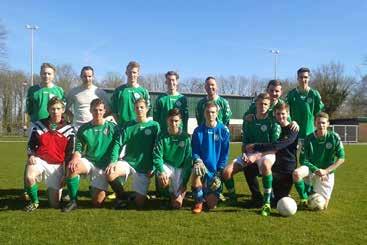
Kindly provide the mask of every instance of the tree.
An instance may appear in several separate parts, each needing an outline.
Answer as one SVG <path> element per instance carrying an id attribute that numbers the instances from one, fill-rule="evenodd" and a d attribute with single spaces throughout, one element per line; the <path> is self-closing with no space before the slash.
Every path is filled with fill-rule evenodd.
<path id="1" fill-rule="evenodd" d="M 80 82 L 79 81 L 79 77 L 78 75 L 70 64 L 65 64 L 61 65 L 58 65 L 57 68 L 55 80 L 55 83 L 62 87 L 66 93 L 72 88 L 77 86 Z"/>
<path id="2" fill-rule="evenodd" d="M 101 87 L 114 89 L 123 84 L 124 82 L 120 74 L 116 72 L 108 72 L 102 80 L 98 85 Z"/>
<path id="3" fill-rule="evenodd" d="M 322 100 L 325 105 L 325 111 L 332 117 L 334 116 L 338 109 L 346 100 L 348 96 L 352 91 L 352 87 L 355 83 L 355 78 L 351 77 L 344 74 L 344 68 L 343 64 L 331 62 L 330 64 L 326 64 L 316 68 L 313 72 L 311 84 L 319 91 L 322 98 Z"/>
<path id="4" fill-rule="evenodd" d="M 367 75 L 365 75 L 358 83 L 350 97 L 350 99 L 347 104 L 348 106 L 347 108 L 352 117 L 365 116 L 367 116 Z"/>
<path id="5" fill-rule="evenodd" d="M 4 26 L 2 24 L 0 19 L 0 71 L 4 71 L 7 66 L 6 57 L 7 59 L 6 39 L 7 41 L 7 32 Z"/>

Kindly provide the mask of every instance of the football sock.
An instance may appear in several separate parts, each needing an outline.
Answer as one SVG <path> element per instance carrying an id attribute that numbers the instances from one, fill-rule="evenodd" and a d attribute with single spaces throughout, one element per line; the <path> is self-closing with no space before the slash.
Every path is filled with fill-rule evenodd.
<path id="1" fill-rule="evenodd" d="M 300 198 L 303 200 L 307 199 L 308 197 L 307 191 L 306 190 L 308 189 L 305 189 L 310 187 L 308 185 L 305 184 L 303 179 L 299 180 L 299 181 L 295 183 L 295 186 Z M 305 187 L 307 186 L 308 186 L 309 187 Z"/>
<path id="2" fill-rule="evenodd" d="M 67 187 L 69 191 L 70 200 L 75 201 L 77 200 L 78 190 L 79 189 L 80 177 L 78 176 L 74 176 L 76 177 L 68 178 L 66 179 L 67 185 Z"/>
<path id="3" fill-rule="evenodd" d="M 203 192 L 202 187 L 198 187 L 196 188 L 192 187 L 192 191 L 193 197 L 195 201 L 195 203 L 202 203 L 204 200 L 204 196 Z"/>
<path id="4" fill-rule="evenodd" d="M 31 199 L 31 202 L 34 203 L 39 203 L 38 192 L 38 185 L 36 184 L 31 185 L 33 186 L 27 187 L 26 186 L 26 190 Z"/>
<path id="5" fill-rule="evenodd" d="M 113 179 L 115 180 L 109 182 L 110 185 L 112 189 L 116 194 L 116 196 L 117 198 L 123 200 L 121 199 L 126 199 L 126 196 L 123 190 L 123 188 L 121 184 L 121 181 L 117 178 Z"/>
<path id="6" fill-rule="evenodd" d="M 305 183 L 304 181 L 305 191 L 307 194 L 308 194 L 312 192 L 312 189 L 313 191 L 312 185 L 308 184 L 310 183 Z"/>
<path id="7" fill-rule="evenodd" d="M 271 173 L 270 174 L 262 177 L 263 186 L 264 192 L 264 203 L 270 203 L 271 194 L 272 190 L 272 185 L 273 177 Z"/>
<path id="8" fill-rule="evenodd" d="M 225 181 L 224 182 L 225 185 L 229 193 L 230 198 L 236 197 L 235 190 L 234 180 L 235 179 L 231 178 Z"/>

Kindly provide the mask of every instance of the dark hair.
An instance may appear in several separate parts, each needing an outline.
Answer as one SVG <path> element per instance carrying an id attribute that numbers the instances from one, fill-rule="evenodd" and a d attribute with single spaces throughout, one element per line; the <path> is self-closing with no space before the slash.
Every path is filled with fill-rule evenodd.
<path id="1" fill-rule="evenodd" d="M 140 71 L 140 64 L 138 62 L 134 61 L 130 61 L 127 66 L 126 69 L 127 70 L 131 69 L 132 68 L 138 68 Z"/>
<path id="2" fill-rule="evenodd" d="M 94 108 L 102 104 L 105 106 L 105 104 L 103 100 L 99 98 L 95 98 L 97 99 L 93 99 L 90 104 L 90 108 Z"/>
<path id="3" fill-rule="evenodd" d="M 172 75 L 176 76 L 177 81 L 179 78 L 179 74 L 175 71 L 168 71 L 165 75 L 166 80 L 168 76 L 172 76 Z"/>
<path id="4" fill-rule="evenodd" d="M 286 103 L 280 103 L 278 102 L 274 107 L 274 111 L 283 110 L 287 110 L 285 111 L 289 112 L 289 105 Z"/>
<path id="5" fill-rule="evenodd" d="M 179 116 L 181 119 L 181 113 L 179 109 L 177 108 L 172 108 L 174 109 L 170 109 L 168 112 L 168 114 L 167 118 L 174 116 Z"/>
<path id="6" fill-rule="evenodd" d="M 310 69 L 305 67 L 302 67 L 298 69 L 297 72 L 297 76 L 298 76 L 302 73 L 306 72 L 310 73 Z"/>
<path id="7" fill-rule="evenodd" d="M 148 106 L 148 102 L 143 98 L 138 98 L 134 103 L 135 106 L 137 103 L 143 102 L 146 106 L 147 108 Z"/>
<path id="8" fill-rule="evenodd" d="M 267 89 L 271 86 L 275 86 L 274 87 L 278 86 L 282 86 L 281 81 L 279 80 L 273 79 L 275 80 L 271 80 L 268 82 Z"/>
<path id="9" fill-rule="evenodd" d="M 47 109 L 48 109 L 52 106 L 56 104 L 61 104 L 64 109 L 65 107 L 64 101 L 56 96 L 52 97 L 48 102 L 47 105 Z"/>
<path id="10" fill-rule="evenodd" d="M 56 68 L 53 64 L 49 63 L 42 63 L 41 68 L 40 66 L 40 71 L 41 73 L 43 69 L 47 68 L 51 68 L 54 72 L 55 74 L 56 72 Z"/>
<path id="11" fill-rule="evenodd" d="M 270 100 L 270 97 L 268 93 L 261 93 L 256 97 L 255 102 L 257 102 L 259 100 L 266 100 L 264 99 Z"/>
<path id="12" fill-rule="evenodd" d="M 211 79 L 216 80 L 215 77 L 211 76 L 209 76 L 205 79 L 205 83 L 209 81 Z"/>
<path id="13" fill-rule="evenodd" d="M 91 70 L 94 75 L 94 69 L 90 66 L 84 66 L 81 70 L 80 76 L 82 76 L 84 71 L 89 70 Z"/>

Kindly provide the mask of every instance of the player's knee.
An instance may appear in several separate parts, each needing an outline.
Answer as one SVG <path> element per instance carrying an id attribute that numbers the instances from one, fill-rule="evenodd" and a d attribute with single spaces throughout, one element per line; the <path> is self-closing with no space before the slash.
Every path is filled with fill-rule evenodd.
<path id="1" fill-rule="evenodd" d="M 196 188 L 202 186 L 201 179 L 200 177 L 193 174 L 192 177 L 192 187 Z"/>
<path id="2" fill-rule="evenodd" d="M 294 170 L 292 175 L 293 177 L 293 181 L 296 182 L 300 181 L 301 180 L 301 176 L 299 170 L 295 169 L 297 170 Z"/>

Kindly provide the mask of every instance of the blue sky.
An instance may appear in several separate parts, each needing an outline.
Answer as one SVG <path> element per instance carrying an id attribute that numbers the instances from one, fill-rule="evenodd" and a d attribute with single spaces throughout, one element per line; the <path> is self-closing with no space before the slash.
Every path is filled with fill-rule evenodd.
<path id="1" fill-rule="evenodd" d="M 78 72 L 83 65 L 93 65 L 98 79 L 110 71 L 123 73 L 128 61 L 135 60 L 142 64 L 142 74 L 155 73 L 162 73 L 168 70 L 178 70 L 183 77 L 219 75 L 255 75 L 261 78 L 271 78 L 273 74 L 273 56 L 268 52 L 271 48 L 280 50 L 278 69 L 278 78 L 293 78 L 297 69 L 302 66 L 313 68 L 332 61 L 344 63 L 347 74 L 356 76 L 358 68 L 367 74 L 367 66 L 359 67 L 367 53 L 367 17 L 367 0 L 303 1 L 230 1 L 202 1 L 198 0 L 144 1 L 84 1 L 46 1 L 38 0 L 32 1 L 2 0 L 0 4 L 2 23 L 8 31 L 8 62 L 12 69 L 30 71 L 30 32 L 25 29 L 25 24 L 37 24 L 40 28 L 35 35 L 35 56 L 34 61 L 36 73 L 41 63 L 46 61 L 57 64 L 71 64 Z"/>

